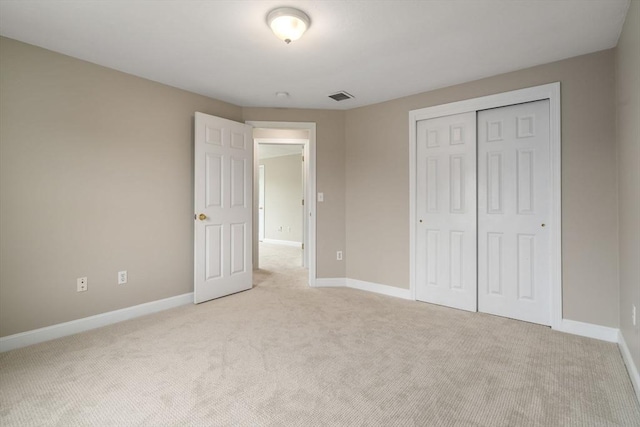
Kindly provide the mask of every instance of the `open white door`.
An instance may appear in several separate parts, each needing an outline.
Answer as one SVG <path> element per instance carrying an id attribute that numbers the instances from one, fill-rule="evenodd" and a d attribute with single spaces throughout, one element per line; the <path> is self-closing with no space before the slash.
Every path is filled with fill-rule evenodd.
<path id="1" fill-rule="evenodd" d="M 252 126 L 197 112 L 195 116 L 195 155 L 194 178 L 195 205 L 194 302 L 199 303 L 252 288 L 252 205 L 253 183 L 253 159 Z"/>

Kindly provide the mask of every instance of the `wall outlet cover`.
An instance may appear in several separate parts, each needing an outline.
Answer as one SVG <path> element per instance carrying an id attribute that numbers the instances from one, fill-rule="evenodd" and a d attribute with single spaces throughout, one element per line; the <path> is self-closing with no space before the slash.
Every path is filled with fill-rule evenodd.
<path id="1" fill-rule="evenodd" d="M 128 280 L 128 276 L 127 271 L 121 271 L 119 272 L 118 273 L 118 284 L 126 284 Z"/>

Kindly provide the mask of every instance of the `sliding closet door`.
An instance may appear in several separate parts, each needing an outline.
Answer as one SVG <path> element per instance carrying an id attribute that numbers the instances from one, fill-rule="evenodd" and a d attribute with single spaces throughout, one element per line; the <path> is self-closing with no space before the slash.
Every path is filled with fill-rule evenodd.
<path id="1" fill-rule="evenodd" d="M 551 325 L 550 302 L 551 298 L 550 247 L 551 208 L 549 101 L 545 100 L 478 112 L 478 309 L 483 312 L 546 325 Z"/>
<path id="2" fill-rule="evenodd" d="M 417 155 L 416 174 L 416 220 L 416 298 L 422 301 L 434 303 L 476 312 L 477 303 L 476 236 L 476 112 L 418 121 L 416 128 Z"/>

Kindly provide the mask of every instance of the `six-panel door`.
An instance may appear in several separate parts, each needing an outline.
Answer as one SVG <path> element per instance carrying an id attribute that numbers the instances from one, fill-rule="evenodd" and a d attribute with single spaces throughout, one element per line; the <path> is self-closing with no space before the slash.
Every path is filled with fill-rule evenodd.
<path id="1" fill-rule="evenodd" d="M 195 162 L 194 166 L 195 234 L 194 301 L 198 303 L 252 288 L 252 204 L 253 148 L 251 126 L 196 112 L 195 119 Z"/>
<path id="2" fill-rule="evenodd" d="M 545 100 L 487 110 L 418 121 L 416 127 L 417 160 L 416 171 L 416 299 L 457 308 L 488 313 L 547 325 L 551 323 L 550 233 L 552 228 L 551 209 L 549 100 Z"/>
<path id="3" fill-rule="evenodd" d="M 544 100 L 478 112 L 478 309 L 483 312 L 546 325 L 551 325 L 550 298 L 550 258 L 551 254 L 550 239 L 550 155 L 549 100 Z"/>
<path id="4" fill-rule="evenodd" d="M 477 303 L 476 264 L 476 148 L 475 144 L 476 116 L 473 112 L 419 121 L 416 130 L 417 152 L 417 194 L 416 279 L 416 299 L 476 312 Z"/>

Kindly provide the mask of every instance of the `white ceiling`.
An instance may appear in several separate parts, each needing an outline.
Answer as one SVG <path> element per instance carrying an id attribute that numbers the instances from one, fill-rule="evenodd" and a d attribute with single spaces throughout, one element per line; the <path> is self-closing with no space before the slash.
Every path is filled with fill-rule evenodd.
<path id="1" fill-rule="evenodd" d="M 630 0 L 313 0 L 178 1 L 104 0 L 0 0 L 0 34 L 95 63 L 242 106 L 269 107 L 349 109 L 613 47 L 617 42 Z M 268 12 L 278 6 L 295 6 L 306 12 L 313 21 L 309 30 L 299 41 L 287 45 L 272 34 L 264 21 Z M 343 89 L 357 98 L 337 103 L 326 96 Z M 274 95 L 279 91 L 289 92 L 290 98 L 280 99 Z"/>

